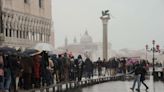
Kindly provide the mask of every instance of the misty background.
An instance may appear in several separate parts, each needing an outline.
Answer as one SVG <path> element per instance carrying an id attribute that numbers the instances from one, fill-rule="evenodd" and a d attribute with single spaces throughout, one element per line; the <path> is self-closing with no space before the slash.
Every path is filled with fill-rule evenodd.
<path id="1" fill-rule="evenodd" d="M 65 37 L 69 38 L 68 39 L 68 44 L 73 43 L 74 36 L 75 38 L 76 36 L 78 43 L 81 37 L 84 33 L 86 29 L 88 32 L 92 37 L 94 42 L 102 42 L 102 23 L 100 19 L 101 13 L 102 10 L 106 10 L 109 9 L 110 11 L 111 16 L 111 20 L 109 20 L 108 31 L 108 40 L 112 45 L 112 49 L 117 50 L 124 48 L 133 49 L 141 49 L 145 48 L 146 43 L 147 44 L 152 47 L 152 40 L 156 40 L 156 43 L 160 45 L 161 48 L 164 48 L 164 38 L 163 40 L 164 34 L 164 0 L 52 0 L 52 16 L 54 25 L 55 35 L 55 47 L 63 46 Z"/>

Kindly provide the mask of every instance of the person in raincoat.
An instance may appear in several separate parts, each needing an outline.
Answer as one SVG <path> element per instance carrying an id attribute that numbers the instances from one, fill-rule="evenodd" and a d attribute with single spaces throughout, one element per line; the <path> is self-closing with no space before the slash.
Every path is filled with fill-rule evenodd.
<path id="1" fill-rule="evenodd" d="M 93 65 L 91 60 L 87 57 L 84 63 L 85 72 L 86 76 L 86 78 L 90 78 L 89 79 L 93 76 Z"/>
<path id="2" fill-rule="evenodd" d="M 35 83 L 34 81 L 34 86 L 35 88 L 39 88 L 41 85 L 41 57 L 42 59 L 41 55 L 37 54 L 33 56 L 33 60 L 34 64 L 33 69 L 34 79 Z"/>
<path id="3" fill-rule="evenodd" d="M 78 78 L 78 81 L 81 81 L 83 72 L 83 67 L 84 63 L 82 59 L 82 56 L 80 55 L 78 55 L 78 57 L 75 61 L 76 68 L 77 72 L 76 74 L 76 78 Z"/>
<path id="4" fill-rule="evenodd" d="M 69 73 L 70 65 L 70 61 L 67 55 L 67 53 L 64 53 L 64 55 L 62 59 L 64 68 L 64 81 L 68 81 L 69 79 Z"/>
<path id="5" fill-rule="evenodd" d="M 73 81 L 75 80 L 75 75 L 76 71 L 75 66 L 74 60 L 75 62 L 74 56 L 71 56 L 70 59 L 70 66 L 69 77 L 70 79 L 68 80 Z"/>
<path id="6" fill-rule="evenodd" d="M 47 68 L 49 65 L 48 53 L 45 51 L 44 50 L 41 54 L 42 58 L 41 59 L 41 74 L 42 82 L 42 86 L 49 85 L 50 85 L 49 77 L 49 73 L 47 69 Z"/>
<path id="7" fill-rule="evenodd" d="M 3 55 L 1 51 L 0 53 L 0 90 L 2 90 L 3 92 L 4 88 L 4 64 Z"/>
<path id="8" fill-rule="evenodd" d="M 102 60 L 99 58 L 101 57 L 99 57 L 96 63 L 97 63 L 98 72 L 98 76 L 101 76 L 102 74 Z"/>

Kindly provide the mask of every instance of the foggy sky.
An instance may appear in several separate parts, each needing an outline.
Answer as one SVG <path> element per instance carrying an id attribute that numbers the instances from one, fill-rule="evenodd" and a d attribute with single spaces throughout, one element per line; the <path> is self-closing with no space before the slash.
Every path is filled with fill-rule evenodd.
<path id="1" fill-rule="evenodd" d="M 55 40 L 56 48 L 60 46 L 64 45 L 64 40 L 66 36 L 68 39 L 68 43 L 73 43 L 74 36 L 75 38 L 76 36 L 78 43 L 80 39 L 80 38 L 84 33 L 87 28 L 88 32 L 92 37 L 94 42 L 102 42 L 102 23 L 100 19 L 102 9 L 103 10 L 109 9 L 111 14 L 111 20 L 109 21 L 108 30 L 108 41 L 113 44 L 112 45 L 112 49 L 116 49 L 117 50 L 122 48 L 137 49 L 143 49 L 147 43 L 151 48 L 152 44 L 152 40 L 156 40 L 156 43 L 160 45 L 162 49 L 163 47 L 164 49 L 164 0 L 52 0 L 52 16 L 54 24 L 55 36 Z"/>

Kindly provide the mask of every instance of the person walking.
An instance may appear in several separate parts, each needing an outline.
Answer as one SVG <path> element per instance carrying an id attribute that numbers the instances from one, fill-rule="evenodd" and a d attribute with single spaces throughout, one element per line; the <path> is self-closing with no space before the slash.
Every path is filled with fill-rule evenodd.
<path id="1" fill-rule="evenodd" d="M 19 79 L 19 74 L 22 69 L 22 67 L 20 63 L 21 58 L 16 55 L 17 54 L 13 54 L 11 55 L 10 55 L 8 59 L 11 65 L 10 64 L 11 68 L 10 67 L 11 71 L 11 80 L 10 91 L 13 92 L 11 91 L 16 92 L 18 88 L 18 83 L 17 79 Z"/>
<path id="2" fill-rule="evenodd" d="M 84 63 L 81 55 L 78 55 L 77 59 L 75 60 L 76 70 L 77 70 L 76 73 L 76 78 L 78 78 L 78 81 L 81 81 L 83 72 L 83 67 Z"/>
<path id="3" fill-rule="evenodd" d="M 86 78 L 90 78 L 89 79 L 92 77 L 93 73 L 93 65 L 91 60 L 89 60 L 91 59 L 87 57 L 84 63 L 85 69 Z"/>
<path id="4" fill-rule="evenodd" d="M 149 88 L 144 81 L 145 81 L 145 76 L 147 72 L 144 66 L 142 66 L 141 69 L 141 75 L 140 80 L 142 84 L 146 87 L 146 90 L 150 89 Z"/>
<path id="5" fill-rule="evenodd" d="M 133 88 L 130 88 L 133 92 L 134 90 L 136 83 L 138 83 L 138 89 L 137 87 L 136 91 L 140 91 L 140 81 L 142 68 L 141 65 L 137 64 L 135 67 L 134 71 L 133 71 L 129 74 L 134 73 L 134 81 L 132 87 Z"/>
<path id="6" fill-rule="evenodd" d="M 33 56 L 33 63 L 34 61 L 33 70 L 34 83 L 34 87 L 37 88 L 41 87 L 41 57 L 42 59 L 41 55 L 37 54 Z"/>
<path id="7" fill-rule="evenodd" d="M 97 61 L 98 74 L 99 78 L 102 74 L 102 59 L 101 61 L 100 56 Z"/>
<path id="8" fill-rule="evenodd" d="M 6 56 L 8 55 L 4 56 L 4 88 L 5 92 L 9 92 L 10 87 L 11 83 L 11 65 L 9 59 L 8 61 L 8 56 Z"/>
<path id="9" fill-rule="evenodd" d="M 75 74 L 76 68 L 75 70 L 75 65 L 74 60 L 75 62 L 74 56 L 71 56 L 70 59 L 70 63 L 69 76 L 70 79 L 68 80 L 73 81 L 75 80 Z"/>
<path id="10" fill-rule="evenodd" d="M 63 63 L 64 68 L 63 66 L 64 72 L 64 80 L 65 82 L 69 81 L 69 73 L 70 65 L 70 61 L 68 56 L 67 53 L 64 53 L 64 55 L 62 59 Z"/>

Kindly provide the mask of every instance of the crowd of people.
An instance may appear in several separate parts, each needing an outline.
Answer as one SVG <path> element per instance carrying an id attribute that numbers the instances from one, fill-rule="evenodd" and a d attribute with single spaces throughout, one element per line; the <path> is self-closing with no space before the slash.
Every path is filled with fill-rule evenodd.
<path id="1" fill-rule="evenodd" d="M 93 72 L 94 66 L 92 62 L 89 58 L 86 58 L 84 62 L 81 55 L 80 55 L 76 58 L 73 57 L 75 56 L 70 56 L 66 53 L 57 55 L 56 54 L 52 54 L 50 55 L 45 51 L 41 51 L 43 52 L 38 51 L 30 55 L 12 54 L 5 54 L 1 52 L 0 53 L 0 90 L 3 90 L 7 92 L 16 92 L 17 88 L 17 87 L 27 90 L 33 88 L 39 88 L 42 86 L 48 86 L 52 84 L 54 84 L 54 82 L 58 83 L 70 81 L 81 81 L 83 76 L 87 77 L 85 78 L 89 78 L 93 77 Z M 16 81 L 19 80 L 18 82 Z"/>
<path id="2" fill-rule="evenodd" d="M 0 90 L 4 90 L 7 92 L 16 92 L 18 86 L 19 88 L 27 90 L 33 88 L 39 88 L 43 86 L 48 86 L 52 84 L 57 83 L 72 81 L 81 81 L 83 77 L 90 79 L 91 78 L 96 74 L 99 76 L 108 76 L 106 75 L 114 76 L 119 73 L 121 73 L 125 74 L 129 72 L 133 69 L 136 64 L 135 62 L 133 63 L 128 64 L 128 60 L 129 62 L 131 60 L 127 58 L 112 58 L 107 61 L 105 59 L 101 60 L 99 57 L 97 61 L 93 61 L 89 58 L 87 57 L 86 56 L 85 61 L 80 54 L 79 56 L 75 58 L 75 57 L 66 53 L 57 55 L 55 54 L 49 54 L 45 51 L 39 52 L 39 51 L 29 56 L 28 56 L 13 54 L 7 55 L 0 52 Z M 143 60 L 142 62 L 146 67 L 147 65 L 147 61 Z M 18 82 L 15 80 L 19 80 Z"/>

